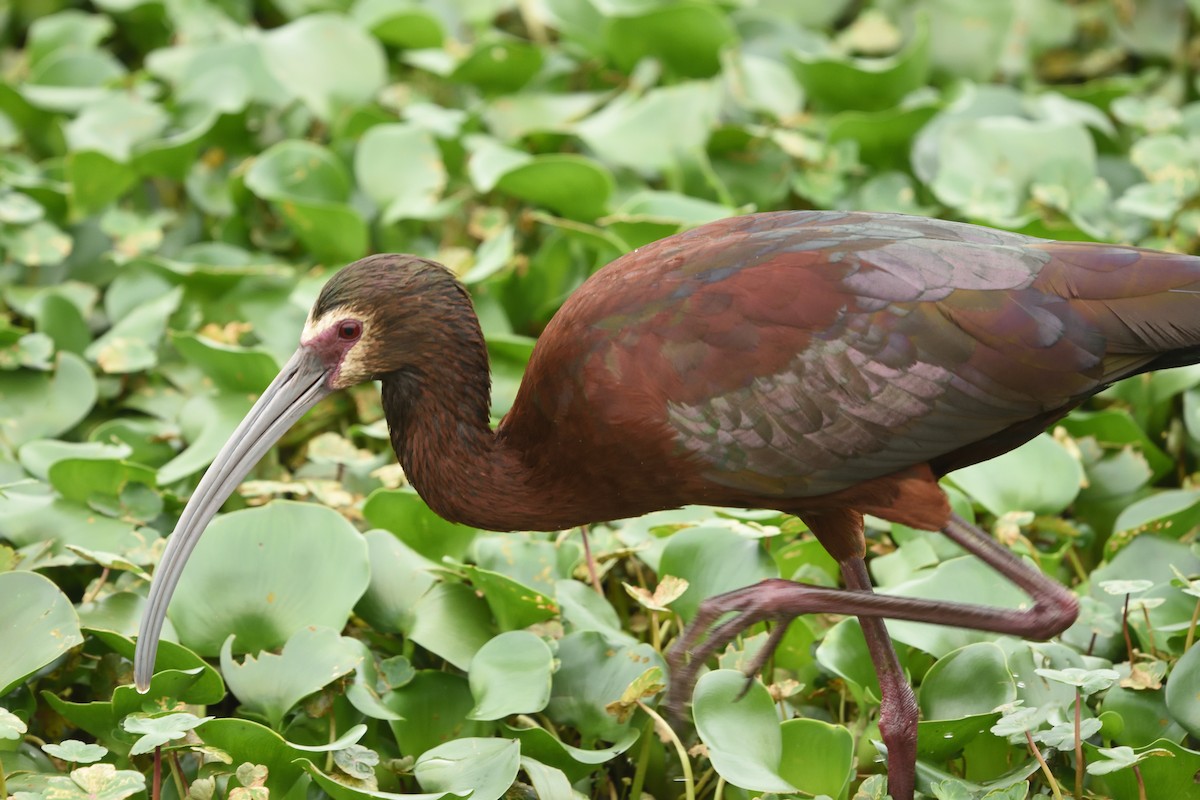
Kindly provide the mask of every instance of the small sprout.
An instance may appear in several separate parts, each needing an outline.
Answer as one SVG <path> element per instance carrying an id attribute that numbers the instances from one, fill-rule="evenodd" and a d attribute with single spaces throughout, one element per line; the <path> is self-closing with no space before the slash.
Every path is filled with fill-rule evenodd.
<path id="1" fill-rule="evenodd" d="M 145 777 L 139 772 L 132 770 L 118 770 L 113 764 L 99 763 L 73 770 L 69 777 L 60 775 L 51 777 L 47 780 L 48 785 L 42 794 L 44 800 L 121 800 L 134 794 L 145 791 Z"/>
<path id="2" fill-rule="evenodd" d="M 374 780 L 375 776 L 374 770 L 380 761 L 378 753 L 368 748 L 356 744 L 334 752 L 334 762 L 339 769 L 350 777 L 360 781 L 367 781 Z"/>
<path id="3" fill-rule="evenodd" d="M 74 739 L 64 740 L 61 744 L 48 743 L 41 746 L 42 750 L 51 756 L 70 763 L 88 764 L 98 761 L 108 753 L 108 748 L 95 744 L 89 744 Z"/>
<path id="4" fill-rule="evenodd" d="M 0 707 L 0 739 L 9 739 L 18 740 L 27 732 L 27 726 L 21 719 L 4 708 Z"/>
<path id="5" fill-rule="evenodd" d="M 206 777 L 193 780 L 188 789 L 186 800 L 213 800 L 215 794 L 216 784 L 215 778 L 211 777 Z"/>
<path id="6" fill-rule="evenodd" d="M 689 585 L 688 580 L 669 575 L 664 575 L 652 595 L 648 590 L 625 583 L 623 585 L 627 593 L 642 606 L 653 611 L 669 611 L 668 606 L 685 592 Z"/>
<path id="7" fill-rule="evenodd" d="M 1147 580 L 1108 580 L 1099 582 L 1100 587 L 1108 594 L 1117 596 L 1121 595 L 1141 593 L 1153 587 L 1155 582 Z"/>
<path id="8" fill-rule="evenodd" d="M 1162 687 L 1162 682 L 1166 673 L 1167 663 L 1156 658 L 1131 664 L 1130 676 L 1121 680 L 1120 686 L 1136 690 L 1156 690 Z"/>
<path id="9" fill-rule="evenodd" d="M 646 670 L 629 684 L 618 700 L 608 704 L 606 708 L 607 713 L 616 717 L 618 721 L 622 723 L 628 719 L 642 699 L 650 697 L 661 692 L 665 689 L 661 667 L 654 666 Z"/>
<path id="10" fill-rule="evenodd" d="M 1200 579 L 1190 579 L 1185 575 L 1173 564 L 1169 565 L 1175 576 L 1171 581 L 1171 585 L 1181 589 L 1184 593 L 1196 598 L 1200 599 Z"/>
<path id="11" fill-rule="evenodd" d="M 1121 677 L 1119 672 L 1109 669 L 1102 669 L 1088 670 L 1077 668 L 1069 668 L 1062 670 L 1038 668 L 1034 671 L 1043 678 L 1076 687 L 1085 697 L 1108 688 Z"/>
<path id="12" fill-rule="evenodd" d="M 1063 750 L 1073 748 L 1076 743 L 1074 721 L 1056 724 L 1052 729 L 1034 734 L 1034 739 L 1052 748 Z M 1097 734 L 1102 726 L 1100 719 L 1090 718 L 1081 721 L 1079 737 L 1080 741 L 1086 740 Z"/>
<path id="13" fill-rule="evenodd" d="M 138 755 L 150 752 L 171 741 L 185 737 L 190 730 L 214 718 L 210 716 L 201 718 L 186 712 L 180 712 L 157 717 L 133 716 L 126 718 L 121 725 L 128 732 L 142 735 L 134 744 L 130 751 L 130 755 Z"/>
<path id="14" fill-rule="evenodd" d="M 1125 746 L 1110 748 L 1097 748 L 1102 760 L 1092 761 L 1087 767 L 1087 773 L 1095 775 L 1102 775 L 1135 766 L 1147 757 L 1154 756 L 1162 756 L 1173 757 L 1174 753 L 1162 748 L 1157 748 L 1140 753 L 1136 753 L 1131 747 Z"/>
<path id="15" fill-rule="evenodd" d="M 266 766 L 246 762 L 239 766 L 236 772 L 237 779 L 242 785 L 231 790 L 228 796 L 230 800 L 269 800 L 269 791 L 265 786 L 265 782 L 268 775 L 268 770 Z"/>
<path id="16" fill-rule="evenodd" d="M 1003 715 L 990 729 L 992 733 L 998 736 L 1009 738 L 1013 743 L 1018 743 L 1026 738 L 1026 734 L 1039 728 L 1048 716 L 1048 710 L 1040 707 L 1021 707 L 1022 700 L 1014 703 L 1006 704 L 997 708 Z"/>

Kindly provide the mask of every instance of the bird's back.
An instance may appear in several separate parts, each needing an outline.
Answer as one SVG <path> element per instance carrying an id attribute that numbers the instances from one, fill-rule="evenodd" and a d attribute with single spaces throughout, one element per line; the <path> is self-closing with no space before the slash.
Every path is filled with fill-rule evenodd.
<path id="1" fill-rule="evenodd" d="M 1060 243 L 968 225 L 900 215 L 834 212 L 778 212 L 723 220 L 643 247 L 604 267 L 573 295 L 548 327 L 534 354 L 521 395 L 501 431 L 539 442 L 537 459 L 549 475 L 592 447 L 606 473 L 586 476 L 589 490 L 627 501 L 630 513 L 683 502 L 748 503 L 785 507 L 789 499 L 818 497 L 923 463 L 937 474 L 996 455 L 1030 438 L 1063 413 L 1114 380 L 1149 369 L 1200 359 L 1200 262 L 1197 258 L 1102 244 Z M 637 487 L 613 475 L 624 457 L 641 459 Z M 643 478 L 654 465 L 664 476 L 659 485 L 647 486 Z"/>

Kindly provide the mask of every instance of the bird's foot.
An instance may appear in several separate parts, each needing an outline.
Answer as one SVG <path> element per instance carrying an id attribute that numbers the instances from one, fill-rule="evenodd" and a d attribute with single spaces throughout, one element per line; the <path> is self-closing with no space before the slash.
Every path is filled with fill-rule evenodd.
<path id="1" fill-rule="evenodd" d="M 781 594 L 790 597 L 807 588 L 802 584 L 780 579 L 768 579 L 757 584 L 710 598 L 702 603 L 695 618 L 666 655 L 671 679 L 666 705 L 670 717 L 676 721 L 682 721 L 703 665 L 747 629 L 760 622 L 775 621 L 781 623 L 772 630 L 767 640 L 745 667 L 746 684 L 739 698 L 748 691 L 756 674 L 763 668 L 781 641 L 794 614 L 781 609 Z M 728 619 L 720 621 L 729 614 L 734 614 Z"/>

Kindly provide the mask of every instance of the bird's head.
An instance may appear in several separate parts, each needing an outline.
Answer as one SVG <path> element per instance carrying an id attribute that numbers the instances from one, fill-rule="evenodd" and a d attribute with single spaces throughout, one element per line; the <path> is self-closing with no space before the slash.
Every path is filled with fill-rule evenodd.
<path id="1" fill-rule="evenodd" d="M 478 331 L 466 291 L 441 265 L 412 256 L 378 255 L 357 261 L 335 274 L 323 288 L 307 320 L 298 348 L 247 414 L 207 470 L 182 513 L 158 567 L 142 620 L 135 658 L 135 681 L 143 692 L 148 688 L 166 608 L 186 562 L 208 523 L 261 457 L 315 404 L 338 389 L 409 370 L 419 370 L 446 349 L 446 328 L 468 322 L 467 329 Z M 486 355 L 483 368 L 486 381 Z"/>
<path id="2" fill-rule="evenodd" d="M 383 254 L 361 259 L 335 274 L 323 288 L 306 321 L 297 354 L 304 353 L 312 369 L 322 373 L 325 385 L 331 392 L 416 366 L 419 359 L 429 357 L 430 332 L 447 323 L 447 315 L 456 306 L 469 308 L 466 292 L 447 269 L 436 263 L 408 255 Z"/>

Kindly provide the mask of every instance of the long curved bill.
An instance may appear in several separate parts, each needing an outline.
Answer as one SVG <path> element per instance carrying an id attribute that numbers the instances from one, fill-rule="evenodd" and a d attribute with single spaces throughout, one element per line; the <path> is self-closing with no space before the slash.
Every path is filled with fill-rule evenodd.
<path id="1" fill-rule="evenodd" d="M 325 366 L 315 354 L 301 346 L 289 360 L 242 421 L 212 463 L 185 507 L 156 570 L 140 625 L 134 660 L 135 683 L 139 691 L 146 692 L 149 688 L 162 627 L 170 599 L 189 557 L 209 522 L 246 475 L 269 449 L 315 404 L 330 393 Z"/>

